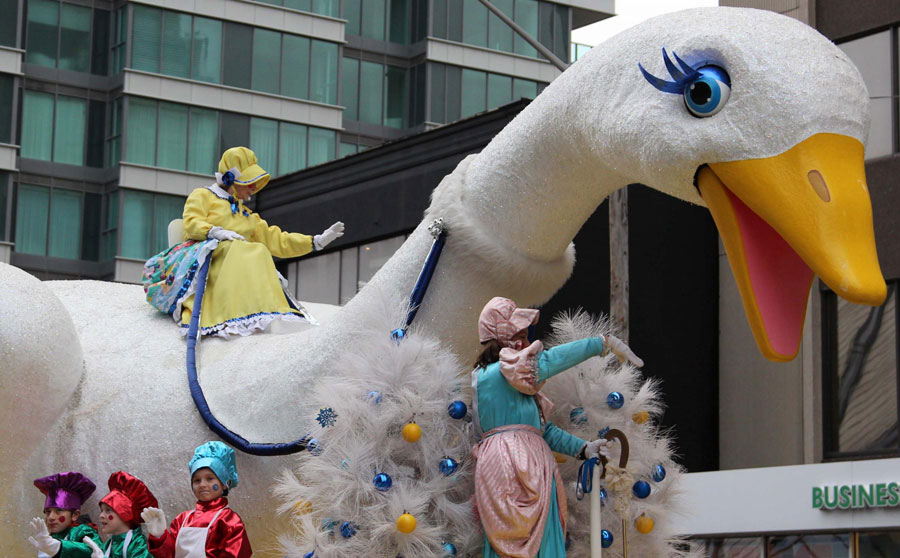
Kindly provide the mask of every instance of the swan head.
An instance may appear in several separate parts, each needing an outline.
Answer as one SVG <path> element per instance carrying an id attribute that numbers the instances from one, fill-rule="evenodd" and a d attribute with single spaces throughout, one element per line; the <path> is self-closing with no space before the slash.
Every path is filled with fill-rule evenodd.
<path id="1" fill-rule="evenodd" d="M 847 301 L 878 306 L 887 295 L 875 248 L 871 206 L 864 173 L 864 145 L 869 125 L 869 102 L 866 88 L 856 67 L 842 51 L 815 30 L 791 18 L 760 10 L 733 8 L 699 8 L 656 17 L 611 38 L 574 65 L 570 77 L 563 74 L 557 81 L 578 80 L 582 115 L 574 125 L 581 140 L 618 175 L 710 209 L 723 240 L 755 338 L 763 354 L 773 360 L 792 360 L 798 351 L 809 292 L 815 274 Z"/>

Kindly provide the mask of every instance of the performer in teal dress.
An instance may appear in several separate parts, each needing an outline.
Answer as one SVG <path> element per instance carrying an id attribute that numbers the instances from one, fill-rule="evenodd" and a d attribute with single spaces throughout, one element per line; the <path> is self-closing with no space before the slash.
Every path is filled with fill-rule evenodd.
<path id="1" fill-rule="evenodd" d="M 479 322 L 479 338 L 485 347 L 472 374 L 474 413 L 477 433 L 482 437 L 472 451 L 475 462 L 475 496 L 478 513 L 485 532 L 483 558 L 565 558 L 566 500 L 553 451 L 582 459 L 606 452 L 607 441 L 603 439 L 587 442 L 561 429 L 547 420 L 553 405 L 540 391 L 546 380 L 589 358 L 611 351 L 622 360 L 628 360 L 639 366 L 643 364 L 623 342 L 612 336 L 583 339 L 545 350 L 539 340 L 528 345 L 528 328 L 537 323 L 538 310 L 517 308 L 513 301 L 497 296 L 484 307 Z"/>
<path id="2" fill-rule="evenodd" d="M 95 484 L 89 479 L 79 472 L 64 472 L 37 479 L 33 483 L 45 497 L 44 510 L 45 519 L 35 518 L 31 523 L 35 534 L 28 540 L 37 549 L 39 558 L 91 558 L 92 548 L 82 540 L 87 537 L 100 544 L 100 539 L 95 527 L 88 523 L 79 522 L 82 504 L 95 492 Z"/>

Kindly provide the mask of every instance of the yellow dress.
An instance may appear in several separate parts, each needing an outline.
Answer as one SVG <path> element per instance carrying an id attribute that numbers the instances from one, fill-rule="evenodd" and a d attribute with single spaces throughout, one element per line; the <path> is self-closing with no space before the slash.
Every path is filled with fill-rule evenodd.
<path id="1" fill-rule="evenodd" d="M 301 256 L 313 251 L 313 239 L 308 235 L 284 232 L 278 226 L 270 226 L 259 216 L 234 198 L 235 211 L 227 193 L 218 186 L 194 189 L 187 199 L 183 213 L 184 240 L 206 240 L 210 229 L 215 226 L 238 233 L 247 241 L 221 241 L 213 252 L 201 308 L 200 325 L 202 335 L 247 335 L 256 330 L 265 329 L 273 319 L 304 320 L 312 321 L 299 305 L 283 289 L 282 278 L 275 268 L 272 256 L 288 258 Z M 182 303 L 181 313 L 182 327 L 186 328 L 190 321 L 194 299 L 193 294 Z"/>

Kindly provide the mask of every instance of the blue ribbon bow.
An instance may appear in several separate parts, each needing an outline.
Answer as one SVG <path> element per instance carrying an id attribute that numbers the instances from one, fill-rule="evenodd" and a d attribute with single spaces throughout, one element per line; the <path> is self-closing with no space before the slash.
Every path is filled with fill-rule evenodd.
<path id="1" fill-rule="evenodd" d="M 237 213 L 238 209 L 238 201 L 234 198 L 235 197 L 230 195 L 228 198 L 231 207 L 231 211 L 233 215 Z"/>
<path id="2" fill-rule="evenodd" d="M 231 187 L 234 183 L 235 177 L 233 172 L 229 170 L 225 172 L 222 176 L 222 180 L 223 184 L 227 187 Z"/>

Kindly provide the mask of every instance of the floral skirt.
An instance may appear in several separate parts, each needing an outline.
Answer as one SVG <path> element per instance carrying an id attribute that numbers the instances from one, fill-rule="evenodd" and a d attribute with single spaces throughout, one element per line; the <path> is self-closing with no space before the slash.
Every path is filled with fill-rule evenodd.
<path id="1" fill-rule="evenodd" d="M 207 258 L 211 259 L 200 317 L 200 334 L 227 337 L 231 335 L 248 335 L 258 330 L 264 330 L 274 319 L 316 323 L 312 317 L 287 291 L 287 281 L 276 271 L 270 251 L 261 243 L 238 241 L 219 242 L 215 240 L 197 241 L 190 240 L 174 246 L 148 260 L 145 265 L 142 280 L 149 304 L 181 323 L 182 332 L 186 334 L 192 311 L 198 271 Z"/>

